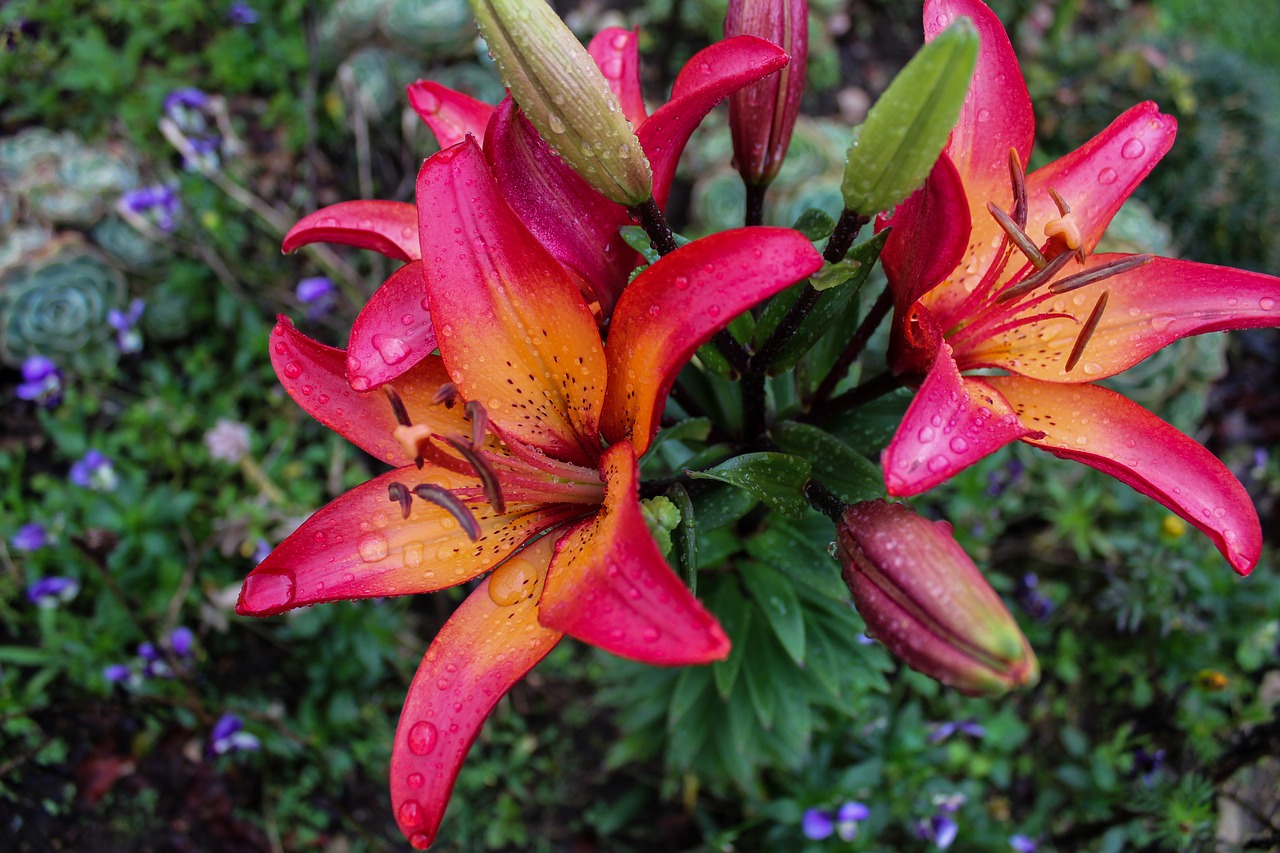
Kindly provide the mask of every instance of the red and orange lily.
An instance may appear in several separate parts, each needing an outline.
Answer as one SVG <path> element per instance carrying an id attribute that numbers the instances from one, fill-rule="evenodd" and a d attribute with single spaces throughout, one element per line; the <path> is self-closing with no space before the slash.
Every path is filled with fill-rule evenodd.
<path id="1" fill-rule="evenodd" d="M 605 198 L 569 167 L 537 133 L 509 96 L 496 108 L 434 82 L 420 80 L 407 88 L 410 103 L 445 149 L 471 136 L 482 141 L 487 161 L 500 182 L 502 196 L 544 246 L 567 268 L 601 322 L 609 316 L 640 256 L 620 239 L 618 228 L 632 222 L 626 208 Z M 355 388 L 367 391 L 395 378 L 412 362 L 408 356 L 432 351 L 438 341 L 422 289 L 417 217 L 413 204 L 378 200 L 340 202 L 304 217 L 287 234 L 282 248 L 287 252 L 316 241 L 368 248 L 405 263 L 377 291 L 362 310 L 353 327 L 349 347 L 348 377 Z M 588 48 L 620 103 L 624 116 L 632 123 L 652 169 L 654 200 L 662 207 L 666 202 L 680 155 L 694 130 L 716 104 L 733 92 L 782 68 L 789 60 L 781 48 L 751 35 L 726 39 L 697 53 L 677 76 L 669 102 L 648 115 L 641 95 L 637 33 L 614 27 L 597 34 Z M 398 326 L 386 318 L 409 318 Z"/>
<path id="2" fill-rule="evenodd" d="M 417 182 L 417 204 L 422 274 L 440 352 L 417 358 L 381 391 L 361 392 L 345 381 L 348 354 L 300 335 L 282 318 L 272 337 L 272 362 L 286 390 L 310 415 L 396 468 L 341 496 L 311 517 L 247 577 L 237 609 L 241 614 L 268 615 L 319 602 L 436 591 L 489 573 L 449 620 L 427 650 L 406 699 L 393 750 L 390 786 L 398 824 L 415 847 L 425 848 L 436 835 L 463 757 L 495 703 L 567 633 L 623 657 L 661 665 L 704 663 L 725 657 L 730 644 L 721 629 L 665 562 L 646 527 L 637 496 L 637 459 L 649 447 L 674 376 L 693 352 L 741 311 L 818 270 L 822 260 L 803 236 L 785 229 L 756 228 L 724 233 L 682 247 L 642 272 L 619 297 L 605 344 L 576 279 L 524 225 L 505 199 L 479 145 L 470 138 L 426 160 Z M 393 315 L 372 333 L 394 334 L 402 321 Z"/>
<path id="3" fill-rule="evenodd" d="M 1153 498 L 1209 535 L 1236 570 L 1245 575 L 1259 559 L 1262 537 L 1255 509 L 1242 486 L 1210 452 L 1145 409 L 1095 382 L 1121 372 L 1178 338 L 1206 332 L 1280 324 L 1280 279 L 1234 269 L 1144 255 L 1090 254 L 1117 210 L 1173 143 L 1177 123 L 1150 103 L 1136 105 L 1075 152 L 1023 176 L 1035 134 L 1030 100 L 1007 35 L 996 16 L 978 0 L 927 0 L 924 15 L 926 38 L 932 38 L 960 15 L 974 20 L 981 37 L 981 56 L 959 122 L 926 185 L 881 224 L 894 226 L 882 256 L 894 299 L 895 316 L 890 361 L 895 372 L 921 387 L 882 460 L 889 492 L 897 496 L 921 493 L 1015 439 L 1101 470 Z"/>

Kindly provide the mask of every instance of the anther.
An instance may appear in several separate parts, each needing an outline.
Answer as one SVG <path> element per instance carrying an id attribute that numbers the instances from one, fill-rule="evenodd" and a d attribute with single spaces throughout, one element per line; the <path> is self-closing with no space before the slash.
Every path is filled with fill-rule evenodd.
<path id="1" fill-rule="evenodd" d="M 447 408 L 452 408 L 455 402 L 458 392 L 456 385 L 452 382 L 446 382 L 439 387 L 433 396 L 432 400 L 433 404 L 439 404 L 443 403 Z"/>
<path id="2" fill-rule="evenodd" d="M 1065 364 L 1065 371 L 1070 373 L 1080 360 L 1088 342 L 1095 332 L 1107 303 L 1109 296 L 1109 289 L 1100 295 L 1091 312 L 1080 331 Z"/>
<path id="3" fill-rule="evenodd" d="M 989 212 L 1013 242 L 1031 262 L 1038 269 L 1044 269 L 1048 262 L 1022 226 L 1025 222 L 1025 206 L 1021 216 L 1022 225 L 993 203 L 987 202 L 987 208 Z"/>
<path id="4" fill-rule="evenodd" d="M 498 514 L 505 514 L 505 503 L 497 474 L 487 460 L 464 441 L 450 436 L 445 436 L 443 440 L 451 447 L 464 457 L 474 470 L 481 483 L 485 496 Z"/>
<path id="5" fill-rule="evenodd" d="M 482 531 L 478 520 L 466 505 L 448 490 L 433 484 L 421 484 L 413 488 L 413 494 L 422 499 L 433 503 L 449 512 L 458 522 L 471 540 L 475 541 L 480 538 Z"/>
<path id="6" fill-rule="evenodd" d="M 1068 262 L 1074 257 L 1074 253 L 1068 251 L 1060 253 L 1047 263 L 1044 268 L 1029 276 L 1024 280 L 1000 293 L 994 300 L 999 303 L 1007 302 L 1037 289 L 1052 278 L 1065 267 Z"/>
<path id="7" fill-rule="evenodd" d="M 1051 238 L 1056 237 L 1071 250 L 1076 251 L 1082 248 L 1083 240 L 1080 228 L 1075 216 L 1072 215 L 1070 206 L 1055 189 L 1049 187 L 1048 191 L 1059 211 L 1061 217 L 1048 221 L 1044 227 L 1045 236 Z M 1083 262 L 1083 252 L 1079 257 Z"/>
<path id="8" fill-rule="evenodd" d="M 384 389 L 399 424 L 406 427 L 411 426 L 412 422 L 409 417 L 405 406 L 398 393 L 389 386 L 385 386 Z"/>
<path id="9" fill-rule="evenodd" d="M 1053 283 L 1048 290 L 1054 293 L 1065 293 L 1125 272 L 1141 267 L 1155 259 L 1153 254 L 1141 254 L 1122 258 L 1064 278 Z"/>
<path id="10" fill-rule="evenodd" d="M 393 482 L 388 485 L 388 495 L 390 501 L 399 503 L 402 513 L 403 518 L 407 519 L 411 513 L 412 494 L 408 487 L 399 482 Z"/>
<path id="11" fill-rule="evenodd" d="M 1009 153 L 1009 162 L 1010 174 L 1014 192 L 1014 203 L 1012 219 L 1017 223 L 1019 229 L 1025 229 L 1027 219 L 1028 203 L 1024 173 L 1017 150 L 1011 147 Z"/>
<path id="12" fill-rule="evenodd" d="M 397 426 L 393 432 L 393 436 L 407 456 L 414 458 L 416 466 L 420 469 L 425 465 L 421 450 L 423 442 L 427 441 L 432 436 L 432 430 L 428 425 L 422 424 Z"/>
<path id="13" fill-rule="evenodd" d="M 473 400 L 465 404 L 466 415 L 471 421 L 472 425 L 471 446 L 473 450 L 479 450 L 483 443 L 488 423 L 487 410 L 479 403 Z"/>

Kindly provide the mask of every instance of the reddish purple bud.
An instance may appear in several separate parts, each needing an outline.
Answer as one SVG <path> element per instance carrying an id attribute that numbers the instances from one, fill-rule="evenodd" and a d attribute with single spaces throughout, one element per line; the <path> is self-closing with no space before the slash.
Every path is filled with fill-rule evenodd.
<path id="1" fill-rule="evenodd" d="M 748 185 L 768 185 L 776 175 L 785 157 L 799 110 L 806 79 L 808 42 L 808 0 L 729 0 L 724 29 L 725 36 L 752 35 L 774 43 L 790 55 L 790 63 L 775 74 L 741 89 L 729 97 L 730 121 L 734 151 L 734 164 Z"/>
<path id="2" fill-rule="evenodd" d="M 912 668 L 970 695 L 997 694 L 1034 683 L 1040 677 L 1037 659 L 1007 608 L 954 538 L 948 523 L 929 521 L 902 504 L 879 500 L 859 503 L 846 509 L 836 534 L 844 578 L 871 633 Z"/>

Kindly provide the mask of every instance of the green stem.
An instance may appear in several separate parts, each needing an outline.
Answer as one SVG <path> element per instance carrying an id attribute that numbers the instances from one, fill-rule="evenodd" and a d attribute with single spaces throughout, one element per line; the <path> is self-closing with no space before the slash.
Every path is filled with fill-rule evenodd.
<path id="1" fill-rule="evenodd" d="M 890 290 L 887 286 L 868 312 L 832 368 L 820 384 L 813 397 L 813 405 L 820 405 L 828 399 L 838 383 L 845 377 L 849 368 L 862 352 L 875 330 L 891 310 L 893 302 Z"/>

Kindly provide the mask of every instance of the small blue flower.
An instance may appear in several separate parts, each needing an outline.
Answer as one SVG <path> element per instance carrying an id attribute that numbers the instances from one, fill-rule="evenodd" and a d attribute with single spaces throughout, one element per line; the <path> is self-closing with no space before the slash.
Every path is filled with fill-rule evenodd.
<path id="1" fill-rule="evenodd" d="M 125 664 L 112 664 L 107 666 L 103 670 L 103 677 L 110 683 L 117 683 L 128 680 L 132 674 L 129 666 Z"/>
<path id="2" fill-rule="evenodd" d="M 20 399 L 34 401 L 46 408 L 53 408 L 61 401 L 63 388 L 63 374 L 51 360 L 43 356 L 33 355 L 24 359 L 21 370 L 24 381 L 17 386 L 17 395 Z"/>
<path id="3" fill-rule="evenodd" d="M 834 812 L 830 810 L 811 808 L 805 811 L 802 820 L 802 833 L 811 840 L 823 840 L 836 833 L 843 841 L 850 841 L 857 835 L 858 823 L 869 817 L 870 811 L 864 803 L 853 801 L 846 801 Z"/>
<path id="4" fill-rule="evenodd" d="M 38 523 L 29 523 L 21 526 L 11 538 L 10 543 L 15 550 L 28 552 L 38 550 L 48 545 L 48 537 L 46 529 Z"/>
<path id="5" fill-rule="evenodd" d="M 112 463 L 106 456 L 96 449 L 90 449 L 83 457 L 72 465 L 69 476 L 71 481 L 78 486 L 96 491 L 112 491 L 116 487 L 117 479 Z"/>
<path id="6" fill-rule="evenodd" d="M 332 280 L 327 277 L 319 276 L 301 279 L 296 286 L 295 294 L 299 301 L 308 307 L 308 317 L 313 320 L 323 316 L 332 310 L 336 302 L 336 289 Z"/>
<path id="7" fill-rule="evenodd" d="M 132 299 L 126 312 L 122 312 L 116 309 L 110 309 L 107 316 L 108 322 L 116 331 L 118 346 L 121 352 L 126 354 L 137 352 L 142 348 L 142 341 L 141 332 L 137 328 L 137 324 L 140 319 L 145 308 L 145 302 L 139 298 Z"/>
<path id="8" fill-rule="evenodd" d="M 1034 840 L 1027 836 L 1019 834 L 1015 834 L 1009 838 L 1009 847 L 1017 853 L 1034 853 L 1039 848 Z"/>
<path id="9" fill-rule="evenodd" d="M 189 656 L 192 652 L 194 645 L 194 636 L 192 631 L 188 628 L 184 626 L 178 626 L 170 633 L 169 640 L 169 647 L 176 654 L 183 657 Z"/>
<path id="10" fill-rule="evenodd" d="M 74 598 L 79 590 L 79 582 L 71 578 L 54 576 L 40 579 L 32 583 L 27 590 L 27 596 L 30 602 L 42 608 L 53 608 Z"/>
<path id="11" fill-rule="evenodd" d="M 1053 601 L 1038 590 L 1039 579 L 1034 573 L 1027 573 L 1019 580 L 1015 595 L 1019 604 L 1027 614 L 1038 621 L 1044 621 L 1052 614 L 1054 607 Z"/>
<path id="12" fill-rule="evenodd" d="M 246 2 L 239 1 L 233 3 L 228 11 L 228 18 L 232 23 L 242 25 L 251 25 L 255 23 L 259 20 L 259 16 L 255 9 Z"/>
<path id="13" fill-rule="evenodd" d="M 234 714 L 226 713 L 218 720 L 211 731 L 209 749 L 214 754 L 223 754 L 234 751 L 255 750 L 260 749 L 260 741 L 256 736 L 242 731 L 243 725 L 242 721 Z"/>
<path id="14" fill-rule="evenodd" d="M 974 720 L 968 719 L 961 721 L 954 721 L 932 724 L 932 731 L 926 740 L 931 744 L 942 743 L 957 732 L 979 739 L 985 735 L 985 728 Z"/>
<path id="15" fill-rule="evenodd" d="M 121 212 L 150 217 L 157 228 L 167 233 L 172 231 L 176 224 L 176 219 L 181 210 L 181 201 L 175 186 L 164 184 L 156 184 L 125 193 L 121 198 L 117 206 Z"/>
<path id="16" fill-rule="evenodd" d="M 163 105 L 164 112 L 177 121 L 184 110 L 201 110 L 209 104 L 209 96 L 200 89 L 193 87 L 185 87 L 173 91 L 166 96 Z"/>
<path id="17" fill-rule="evenodd" d="M 835 824 L 832 814 L 826 810 L 811 808 L 805 811 L 802 818 L 802 833 L 811 840 L 823 840 L 832 835 L 835 829 Z"/>
<path id="18" fill-rule="evenodd" d="M 944 815 L 935 815 L 930 822 L 933 842 L 938 849 L 948 849 L 955 840 L 958 834 L 958 826 L 955 821 Z"/>
<path id="19" fill-rule="evenodd" d="M 865 804 L 855 801 L 845 801 L 835 815 L 836 833 L 843 841 L 850 841 L 856 836 L 858 829 L 858 824 L 870 816 L 870 810 Z"/>
<path id="20" fill-rule="evenodd" d="M 256 545 L 255 550 L 251 558 L 256 565 L 264 561 L 270 554 L 272 550 L 272 546 L 264 539 L 258 539 Z"/>

